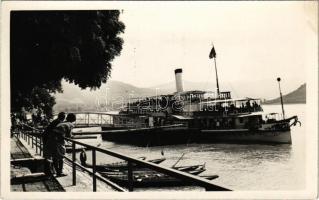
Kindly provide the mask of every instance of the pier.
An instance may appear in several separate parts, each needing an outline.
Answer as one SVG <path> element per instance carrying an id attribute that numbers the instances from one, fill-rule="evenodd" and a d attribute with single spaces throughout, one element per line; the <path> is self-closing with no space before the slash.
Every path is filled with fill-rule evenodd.
<path id="1" fill-rule="evenodd" d="M 76 116 L 77 120 L 75 123 L 75 127 L 78 128 L 94 127 L 109 126 L 112 124 L 113 124 L 112 115 L 114 114 L 103 112 L 93 112 L 89 111 L 87 112 L 73 112 Z"/>
<path id="2" fill-rule="evenodd" d="M 65 165 L 64 169 L 67 175 L 66 177 L 59 177 L 47 176 L 42 172 L 42 177 L 50 178 L 50 181 L 56 183 L 59 187 L 52 189 L 46 189 L 52 191 L 94 191 L 92 192 L 101 191 L 118 191 L 122 192 L 129 191 L 134 191 L 133 177 L 134 171 L 133 165 L 138 165 L 170 176 L 192 184 L 198 186 L 205 188 L 206 191 L 229 191 L 231 190 L 214 184 L 210 181 L 206 179 L 170 168 L 159 165 L 146 161 L 138 159 L 109 150 L 100 148 L 90 145 L 81 142 L 70 138 L 65 138 L 65 140 L 71 143 L 72 148 L 71 155 L 67 154 L 64 158 Z M 42 152 L 43 144 L 41 138 L 41 134 L 42 133 L 35 129 L 31 131 L 22 131 L 12 137 L 12 149 L 24 149 L 15 155 L 23 155 L 29 159 L 31 159 L 31 166 L 35 162 L 44 162 L 40 165 L 36 165 L 43 169 L 46 161 L 42 157 Z M 125 161 L 128 163 L 127 175 L 128 173 L 128 187 L 124 188 L 104 177 L 96 171 L 96 152 L 102 153 Z M 76 153 L 76 146 L 81 146 L 92 153 L 92 168 L 86 168 L 79 163 Z M 30 180 L 26 177 L 22 177 L 23 181 L 29 184 Z M 15 161 L 11 159 L 11 164 L 15 164 Z M 26 190 L 17 190 L 15 191 L 28 191 Z M 12 189 L 16 188 L 15 184 Z"/>

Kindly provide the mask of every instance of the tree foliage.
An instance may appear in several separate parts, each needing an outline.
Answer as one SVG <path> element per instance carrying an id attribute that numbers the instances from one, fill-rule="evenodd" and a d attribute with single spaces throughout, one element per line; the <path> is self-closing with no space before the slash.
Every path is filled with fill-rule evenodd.
<path id="1" fill-rule="evenodd" d="M 42 90 L 35 90 L 43 95 L 44 89 L 48 93 L 57 92 L 61 92 L 61 80 L 64 79 L 77 85 L 82 88 L 99 88 L 101 84 L 106 82 L 110 75 L 112 67 L 111 63 L 114 58 L 120 54 L 122 47 L 123 41 L 118 35 L 124 32 L 125 26 L 119 19 L 120 11 L 116 10 L 106 10 L 104 11 L 15 11 L 11 12 L 10 59 L 11 65 L 10 69 L 11 83 L 11 106 L 13 110 L 18 110 L 22 107 L 31 109 L 32 90 L 37 87 Z"/>
<path id="2" fill-rule="evenodd" d="M 39 112 L 41 109 L 41 113 L 44 114 L 49 117 L 52 117 L 52 109 L 55 103 L 55 98 L 48 93 L 46 89 L 38 87 L 36 87 L 32 89 L 31 94 L 29 99 L 30 103 L 30 107 L 33 107 L 38 109 Z"/>

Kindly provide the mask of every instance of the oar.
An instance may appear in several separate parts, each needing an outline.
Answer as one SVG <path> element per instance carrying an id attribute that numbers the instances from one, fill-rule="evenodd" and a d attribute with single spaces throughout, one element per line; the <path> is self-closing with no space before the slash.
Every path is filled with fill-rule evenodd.
<path id="1" fill-rule="evenodd" d="M 182 158 L 185 154 L 184 152 L 182 155 L 172 167 L 173 169 L 176 165 Z"/>

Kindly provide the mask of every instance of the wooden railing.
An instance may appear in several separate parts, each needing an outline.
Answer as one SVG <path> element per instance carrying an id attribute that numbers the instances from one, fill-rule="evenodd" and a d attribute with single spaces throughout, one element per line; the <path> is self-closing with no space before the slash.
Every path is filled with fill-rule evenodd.
<path id="1" fill-rule="evenodd" d="M 93 191 L 95 192 L 97 188 L 96 181 L 98 179 L 108 184 L 113 188 L 119 191 L 126 191 L 126 190 L 114 183 L 98 174 L 96 170 L 96 152 L 100 152 L 107 155 L 111 156 L 127 161 L 128 165 L 128 191 L 134 191 L 133 178 L 133 165 L 136 164 L 144 168 L 148 168 L 173 177 L 181 180 L 182 181 L 186 181 L 198 186 L 204 187 L 208 191 L 231 191 L 231 190 L 214 184 L 209 180 L 184 172 L 173 169 L 142 160 L 138 159 L 109 150 L 100 148 L 87 144 L 68 138 L 64 139 L 70 143 L 71 143 L 72 149 L 72 154 L 71 159 L 65 156 L 64 158 L 72 163 L 72 184 L 76 185 L 77 178 L 76 173 L 76 167 L 77 167 L 89 173 L 92 177 L 93 187 Z M 85 147 L 88 150 L 92 150 L 92 170 L 89 170 L 76 162 L 76 151 L 75 146 L 78 145 Z M 33 137 L 41 138 L 41 135 L 30 132 L 25 132 L 20 136 L 26 140 Z M 36 141 L 41 141 L 35 143 L 36 149 L 39 148 L 42 153 L 43 144 L 40 139 L 36 139 Z"/>
<path id="2" fill-rule="evenodd" d="M 19 138 L 22 139 L 24 139 L 27 143 L 29 146 L 31 142 L 31 146 L 33 149 L 34 147 L 37 155 L 43 156 L 43 141 L 41 136 L 39 130 L 35 129 L 31 127 L 33 129 L 27 130 L 19 130 L 19 133 L 15 135 Z"/>

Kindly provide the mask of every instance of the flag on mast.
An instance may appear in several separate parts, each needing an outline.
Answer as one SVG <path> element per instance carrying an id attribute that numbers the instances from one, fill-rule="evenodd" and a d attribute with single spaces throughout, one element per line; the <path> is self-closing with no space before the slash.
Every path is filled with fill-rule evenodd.
<path id="1" fill-rule="evenodd" d="M 216 58 L 216 53 L 214 47 L 215 46 L 213 46 L 210 52 L 209 57 L 210 59 L 215 58 Z"/>

